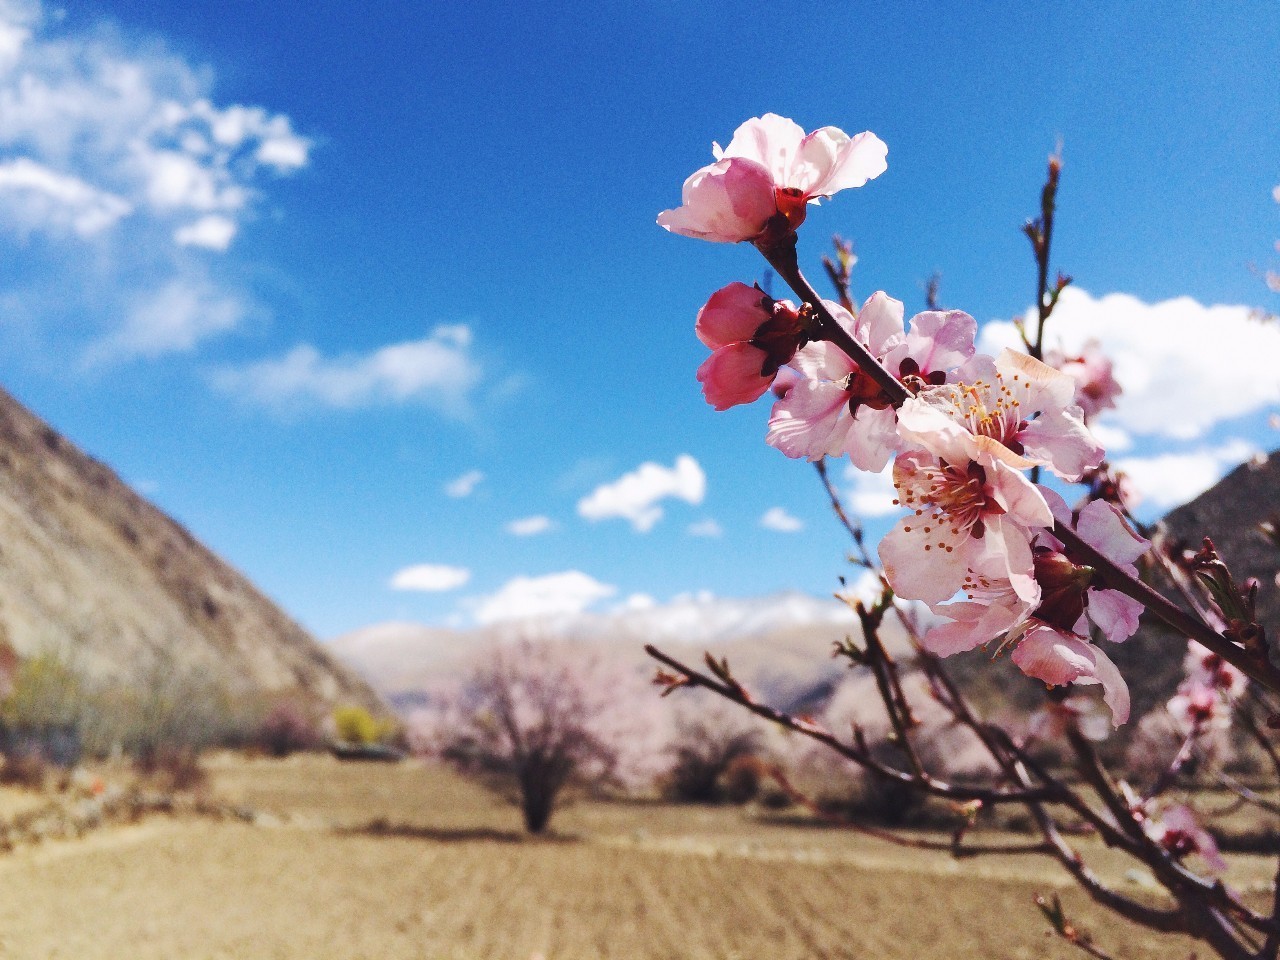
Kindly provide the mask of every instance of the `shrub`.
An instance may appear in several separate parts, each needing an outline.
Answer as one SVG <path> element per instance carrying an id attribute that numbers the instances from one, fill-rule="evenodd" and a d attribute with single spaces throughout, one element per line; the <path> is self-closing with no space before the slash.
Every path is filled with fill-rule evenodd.
<path id="1" fill-rule="evenodd" d="M 389 718 L 377 718 L 365 708 L 352 705 L 337 708 L 332 716 L 337 739 L 342 743 L 358 746 L 368 746 L 385 741 L 395 735 L 397 728 L 395 721 Z"/>
<path id="2" fill-rule="evenodd" d="M 276 703 L 264 717 L 255 737 L 256 745 L 271 756 L 285 757 L 295 752 L 310 750 L 318 746 L 320 739 L 316 725 L 310 716 L 295 702 L 286 700 Z"/>

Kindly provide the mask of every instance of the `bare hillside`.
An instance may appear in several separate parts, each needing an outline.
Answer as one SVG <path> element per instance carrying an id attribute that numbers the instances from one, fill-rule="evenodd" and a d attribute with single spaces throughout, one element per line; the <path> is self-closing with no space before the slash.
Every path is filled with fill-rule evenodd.
<path id="1" fill-rule="evenodd" d="M 110 468 L 86 454 L 0 389 L 0 632 L 22 656 L 53 649 L 66 656 L 74 668 L 97 680 L 127 684 L 152 675 L 159 664 L 202 673 L 237 693 L 295 693 L 325 702 L 352 701 L 376 704 L 376 694 L 350 670 L 334 660 L 308 633 L 181 526 L 125 485 Z"/>

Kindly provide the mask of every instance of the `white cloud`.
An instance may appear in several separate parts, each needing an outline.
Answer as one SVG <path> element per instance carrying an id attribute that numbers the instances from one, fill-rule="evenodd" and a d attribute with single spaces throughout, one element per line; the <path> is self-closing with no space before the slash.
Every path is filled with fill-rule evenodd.
<path id="1" fill-rule="evenodd" d="M 224 333 L 262 311 L 234 282 L 235 273 L 210 274 L 210 256 L 228 251 L 247 223 L 259 216 L 270 184 L 308 164 L 312 146 L 287 117 L 259 107 L 212 102 L 213 71 L 173 52 L 163 40 L 99 18 L 92 26 L 68 26 L 72 21 L 34 0 L 0 0 L 0 256 L 23 258 L 12 287 L 0 293 L 20 300 L 32 325 L 43 327 L 41 342 L 60 355 L 85 353 L 90 362 L 190 349 L 201 339 Z M 171 307 L 177 316 L 171 321 L 158 314 Z"/>
<path id="2" fill-rule="evenodd" d="M 174 233 L 174 240 L 181 246 L 192 246 L 221 252 L 228 248 L 238 229 L 235 221 L 223 215 L 209 214 L 177 229 Z"/>
<path id="3" fill-rule="evenodd" d="M 687 532 L 690 536 L 708 538 L 717 538 L 723 536 L 723 530 L 720 524 L 715 520 L 711 518 L 707 518 L 695 522 L 689 525 Z"/>
<path id="4" fill-rule="evenodd" d="M 312 345 L 299 345 L 279 359 L 262 361 L 238 368 L 224 368 L 214 373 L 213 382 L 218 388 L 271 406 L 316 405 L 346 409 L 423 399 L 444 411 L 459 416 L 466 412 L 470 393 L 481 380 L 481 368 L 470 352 L 470 331 L 464 326 L 439 326 L 425 339 L 390 345 L 365 355 L 349 354 L 326 359 Z"/>
<path id="5" fill-rule="evenodd" d="M 73 33 L 44 31 L 44 15 L 38 3 L 20 10 L 10 3 L 0 9 L 0 149 L 17 158 L 47 169 L 100 194 L 116 197 L 128 210 L 146 208 L 158 222 L 194 212 L 242 216 L 250 213 L 262 170 L 281 176 L 306 165 L 312 144 L 293 130 L 289 118 L 254 106 L 215 106 L 206 95 L 213 82 L 210 71 L 187 63 L 151 38 L 130 36 L 124 29 L 104 25 Z M 59 215 L 52 211 L 47 226 L 59 229 Z"/>
<path id="6" fill-rule="evenodd" d="M 1176 507 L 1192 499 L 1212 486 L 1229 470 L 1259 452 L 1255 445 L 1242 439 L 1232 439 L 1214 447 L 1206 447 L 1184 453 L 1169 453 L 1146 457 L 1132 457 L 1119 460 L 1114 466 L 1129 475 L 1143 499 L 1143 503 L 1164 508 Z"/>
<path id="7" fill-rule="evenodd" d="M 0 164 L 0 220 L 23 234 L 42 230 L 59 235 L 71 233 L 81 238 L 87 238 L 110 228 L 133 211 L 133 205 L 121 197 L 97 188 L 74 176 L 58 173 L 26 157 Z"/>
<path id="8" fill-rule="evenodd" d="M 1187 297 L 1149 304 L 1122 293 L 1096 298 L 1073 286 L 1065 290 L 1047 328 L 1046 344 L 1075 351 L 1090 339 L 1098 339 L 1115 364 L 1115 373 L 1124 390 L 1115 410 L 1103 414 L 1103 420 L 1136 434 L 1157 434 L 1184 440 L 1202 437 L 1214 424 L 1280 403 L 1280 378 L 1276 372 L 1276 357 L 1280 356 L 1280 324 L 1259 321 L 1247 306 L 1205 306 Z M 984 325 L 980 346 L 989 352 L 1018 341 L 1012 323 L 994 322 Z"/>
<path id="9" fill-rule="evenodd" d="M 851 484 L 847 497 L 847 504 L 851 513 L 856 518 L 865 518 L 883 516 L 897 512 L 899 508 L 896 502 L 897 495 L 893 482 L 891 465 L 883 471 L 876 473 L 867 472 L 848 465 L 845 470 L 845 477 Z"/>
<path id="10" fill-rule="evenodd" d="M 515 536 L 526 537 L 538 535 L 554 529 L 555 524 L 550 518 L 543 515 L 535 515 L 514 520 L 508 523 L 505 528 L 507 532 Z"/>
<path id="11" fill-rule="evenodd" d="M 535 577 L 519 576 L 508 581 L 496 593 L 475 602 L 474 615 L 477 622 L 487 624 L 506 620 L 579 614 L 592 604 L 616 594 L 616 587 L 602 583 L 577 570 Z"/>
<path id="12" fill-rule="evenodd" d="M 694 505 L 701 503 L 705 495 L 706 483 L 705 473 L 695 459 L 688 455 L 679 455 L 671 469 L 649 461 L 611 483 L 601 485 L 578 502 L 578 514 L 592 522 L 608 518 L 623 518 L 629 520 L 636 532 L 649 532 L 665 513 L 658 503 L 665 498 L 677 498 Z"/>
<path id="13" fill-rule="evenodd" d="M 479 470 L 469 470 L 451 481 L 443 488 L 446 495 L 452 498 L 465 498 L 471 495 L 479 484 L 484 480 L 485 474 Z"/>
<path id="14" fill-rule="evenodd" d="M 470 580 L 471 572 L 467 569 L 448 565 L 420 564 L 401 569 L 391 579 L 390 586 L 397 590 L 432 592 L 443 592 L 456 589 L 464 585 Z"/>
<path id="15" fill-rule="evenodd" d="M 790 533 L 798 532 L 804 528 L 803 522 L 787 512 L 784 508 L 775 506 L 767 510 L 760 519 L 760 526 L 777 532 Z"/>
<path id="16" fill-rule="evenodd" d="M 91 349 L 88 355 L 91 363 L 135 355 L 152 357 L 166 353 L 188 351 L 206 337 L 236 328 L 253 307 L 238 295 L 224 290 L 201 275 L 170 279 L 157 289 L 137 294 L 127 303 L 124 323 L 118 331 Z"/>

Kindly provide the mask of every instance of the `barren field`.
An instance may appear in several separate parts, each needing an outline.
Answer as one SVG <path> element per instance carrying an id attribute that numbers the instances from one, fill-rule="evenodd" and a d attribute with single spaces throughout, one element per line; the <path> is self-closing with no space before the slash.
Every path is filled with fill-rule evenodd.
<path id="1" fill-rule="evenodd" d="M 1137 932 L 1092 908 L 1051 863 L 1030 857 L 987 858 L 958 865 L 946 856 L 899 848 L 845 831 L 761 820 L 748 811 L 645 804 L 581 803 L 556 815 L 554 836 L 533 841 L 519 834 L 517 812 L 448 774 L 414 765 L 344 764 L 310 756 L 281 762 L 222 758 L 211 763 L 213 791 L 259 812 L 253 823 L 158 815 L 127 826 L 104 827 L 76 840 L 52 841 L 0 856 L 0 957 L 93 960 L 208 958 L 495 960 L 583 960 L 599 958 L 1025 958 L 1082 956 L 1074 947 L 1049 938 L 1031 899 L 1035 893 L 1061 892 L 1071 917 L 1111 952 L 1127 958 L 1187 957 L 1196 945 Z M 1227 881 L 1260 888 L 1269 874 L 1264 859 L 1238 858 Z M 1092 851 L 1104 873 L 1119 868 L 1099 851 Z M 1141 876 L 1117 880 L 1139 890 Z"/>

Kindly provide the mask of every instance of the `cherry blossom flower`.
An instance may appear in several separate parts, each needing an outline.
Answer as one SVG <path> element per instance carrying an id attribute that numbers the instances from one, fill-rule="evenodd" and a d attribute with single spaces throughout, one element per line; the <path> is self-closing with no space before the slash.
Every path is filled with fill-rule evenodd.
<path id="1" fill-rule="evenodd" d="M 1075 563 L 1063 550 L 1063 545 L 1045 529 L 1035 532 L 1032 547 L 1033 592 L 1017 590 L 1000 565 L 987 558 L 967 570 L 961 587 L 966 599 L 944 604 L 930 604 L 934 612 L 951 620 L 932 629 L 923 639 L 926 649 L 943 656 L 982 646 L 1003 636 L 998 652 L 1012 647 L 1011 659 L 1023 672 L 1052 686 L 1068 684 L 1100 684 L 1115 726 L 1128 720 L 1130 696 L 1121 674 L 1106 654 L 1086 639 L 1089 619 L 1113 642 L 1125 641 L 1136 630 L 1142 605 L 1119 592 L 1093 586 L 1093 569 Z M 1113 506 L 1097 500 L 1082 510 L 1074 528 L 1081 538 L 1128 571 L 1150 544 L 1130 531 Z M 1043 500 L 1060 522 L 1071 523 L 1071 514 L 1062 498 L 1048 488 L 1038 488 Z"/>
<path id="2" fill-rule="evenodd" d="M 696 373 L 707 401 L 717 410 L 754 401 L 769 389 L 782 365 L 790 361 L 797 350 L 808 339 L 806 323 L 790 301 L 774 301 L 757 288 L 735 282 L 715 292 L 698 314 L 695 330 L 700 340 L 713 351 Z"/>
<path id="3" fill-rule="evenodd" d="M 953 443 L 939 444 L 939 452 L 911 451 L 898 455 L 893 472 L 899 502 L 911 511 L 879 544 L 879 555 L 888 581 L 898 595 L 934 606 L 950 598 L 976 575 L 987 582 L 1007 581 L 1021 601 L 1038 603 L 1040 591 L 1033 578 L 1032 531 L 1051 525 L 1053 517 L 1041 493 L 1020 470 L 1022 459 L 991 438 L 977 438 L 984 443 L 970 444 L 958 435 L 947 436 Z"/>
<path id="4" fill-rule="evenodd" d="M 897 413 L 902 438 L 945 457 L 962 447 L 973 456 L 976 451 L 997 446 L 1013 456 L 1001 455 L 1000 459 L 1021 470 L 1041 464 L 1066 480 L 1077 481 L 1085 470 L 1100 465 L 1105 451 L 1084 424 L 1082 412 L 1075 402 L 1075 385 L 1072 378 L 1027 355 L 1005 349 L 996 360 L 977 354 L 956 373 L 956 383 L 925 390 L 907 401 Z"/>
<path id="5" fill-rule="evenodd" d="M 713 144 L 715 162 L 698 170 L 687 179 L 682 190 L 682 207 L 661 212 L 656 222 L 671 232 L 716 242 L 738 242 L 780 238 L 793 232 L 805 219 L 807 205 L 847 188 L 860 187 L 886 170 L 887 146 L 869 131 L 850 137 L 836 127 L 825 127 L 806 135 L 794 121 L 771 113 L 746 121 L 736 131 L 727 149 Z"/>
<path id="6" fill-rule="evenodd" d="M 1103 410 L 1116 407 L 1115 400 L 1122 392 L 1121 386 L 1114 378 L 1112 361 L 1103 353 L 1100 342 L 1096 339 L 1091 339 L 1086 342 L 1078 355 L 1070 356 L 1059 350 L 1050 350 L 1045 357 L 1046 364 L 1072 377 L 1076 385 L 1075 400 L 1082 410 L 1086 420 L 1094 418 Z"/>
<path id="7" fill-rule="evenodd" d="M 1248 680 L 1240 670 L 1193 641 L 1189 641 L 1188 650 L 1184 663 L 1185 679 L 1180 683 L 1176 693 L 1167 703 L 1166 708 L 1184 735 L 1206 735 L 1225 731 L 1230 726 L 1232 706 L 1244 693 Z"/>
<path id="8" fill-rule="evenodd" d="M 804 376 L 773 409 L 766 441 L 791 457 L 813 460 L 846 454 L 857 468 L 879 473 L 902 445 L 897 430 L 897 414 L 881 387 L 837 346 L 826 340 L 804 346 L 791 363 Z M 973 356 L 976 321 L 962 311 L 931 311 L 912 317 L 909 331 L 903 331 L 904 304 L 880 291 L 868 298 L 856 318 L 837 303 L 823 301 L 835 320 L 850 336 L 861 343 L 895 375 L 931 384 L 945 383 L 949 373 Z"/>
<path id="9" fill-rule="evenodd" d="M 1184 804 L 1175 804 L 1164 809 L 1157 816 L 1148 816 L 1142 823 L 1144 832 L 1163 847 L 1178 860 L 1196 853 L 1203 861 L 1207 872 L 1213 876 L 1220 876 L 1226 872 L 1228 865 L 1222 856 L 1214 838 L 1199 823 L 1193 811 Z"/>

